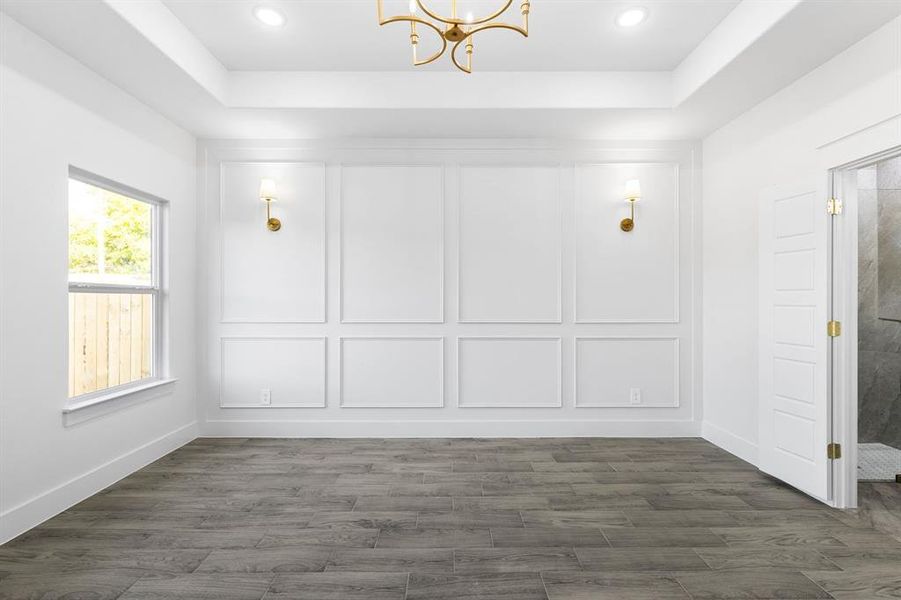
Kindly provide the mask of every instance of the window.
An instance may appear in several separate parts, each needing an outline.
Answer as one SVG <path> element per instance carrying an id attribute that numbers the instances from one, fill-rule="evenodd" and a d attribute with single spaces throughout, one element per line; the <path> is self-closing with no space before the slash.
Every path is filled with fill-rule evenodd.
<path id="1" fill-rule="evenodd" d="M 69 361 L 69 398 L 84 400 L 148 383 L 161 378 L 160 349 L 161 345 L 160 246 L 161 234 L 160 201 L 73 168 L 70 169 L 68 195 L 69 227 L 68 263 L 69 307 L 68 355 Z"/>

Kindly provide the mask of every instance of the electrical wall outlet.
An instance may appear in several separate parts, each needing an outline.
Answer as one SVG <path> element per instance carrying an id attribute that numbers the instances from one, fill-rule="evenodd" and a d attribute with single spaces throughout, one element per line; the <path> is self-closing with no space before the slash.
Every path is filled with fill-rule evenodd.
<path id="1" fill-rule="evenodd" d="M 641 388 L 631 388 L 630 393 L 630 403 L 634 405 L 641 404 L 642 400 L 641 399 Z"/>
<path id="2" fill-rule="evenodd" d="M 271 389 L 262 389 L 260 393 L 260 403 L 263 405 L 271 405 Z"/>

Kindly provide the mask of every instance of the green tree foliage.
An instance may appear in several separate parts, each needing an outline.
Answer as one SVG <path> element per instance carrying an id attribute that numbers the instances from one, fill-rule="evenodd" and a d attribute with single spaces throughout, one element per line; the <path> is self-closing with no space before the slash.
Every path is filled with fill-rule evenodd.
<path id="1" fill-rule="evenodd" d="M 95 221 L 82 218 L 70 219 L 69 228 L 69 272 L 74 273 L 98 273 L 98 255 L 97 251 L 98 243 Z"/>
<path id="2" fill-rule="evenodd" d="M 82 183 L 70 187 L 69 262 L 69 273 L 121 275 L 148 275 L 151 270 L 151 236 L 152 210 L 149 204 Z M 102 238 L 102 252 L 99 251 Z"/>

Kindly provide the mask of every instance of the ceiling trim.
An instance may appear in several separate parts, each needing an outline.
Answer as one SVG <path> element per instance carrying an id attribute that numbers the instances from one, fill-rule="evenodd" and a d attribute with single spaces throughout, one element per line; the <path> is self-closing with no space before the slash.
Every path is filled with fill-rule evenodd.
<path id="1" fill-rule="evenodd" d="M 621 109 L 672 108 L 672 75 L 667 72 L 631 73 L 537 72 L 506 72 L 476 73 L 466 76 L 465 85 L 459 85 L 461 74 L 454 72 L 231 72 L 229 78 L 229 88 L 225 105 L 235 108 L 325 108 L 399 109 L 412 108 L 435 109 L 528 109 L 544 108 L 565 109 Z"/>
<path id="2" fill-rule="evenodd" d="M 195 135 L 207 137 L 315 136 L 328 129 L 378 136 L 414 131 L 431 136 L 507 135 L 508 131 L 521 130 L 521 135 L 574 135 L 603 139 L 679 139 L 700 138 L 805 74 L 901 13 L 901 4 L 894 0 L 847 2 L 743 0 L 672 72 L 486 72 L 469 75 L 453 72 L 252 72 L 227 70 L 160 0 L 84 0 L 62 3 L 55 0 L 6 0 L 1 11 Z"/>

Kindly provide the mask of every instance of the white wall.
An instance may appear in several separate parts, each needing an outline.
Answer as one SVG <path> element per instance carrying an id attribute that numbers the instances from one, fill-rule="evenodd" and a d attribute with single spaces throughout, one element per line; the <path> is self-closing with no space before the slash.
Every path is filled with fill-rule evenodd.
<path id="1" fill-rule="evenodd" d="M 758 196 L 762 189 L 777 184 L 811 183 L 826 188 L 828 169 L 901 143 L 901 21 L 897 18 L 852 47 L 703 140 L 703 281 L 703 368 L 704 436 L 750 461 L 756 461 L 758 416 L 757 319 Z"/>
<path id="2" fill-rule="evenodd" d="M 0 55 L 3 61 L 0 71 L 0 282 L 0 543 L 31 527 L 193 438 L 196 434 L 194 322 L 195 307 L 194 232 L 195 155 L 193 138 L 8 18 L 0 14 Z M 170 201 L 169 246 L 174 259 L 168 266 L 171 373 L 179 381 L 164 395 L 74 425 L 64 426 L 62 411 L 67 401 L 67 177 L 70 164 Z"/>
<path id="3" fill-rule="evenodd" d="M 481 141 L 356 141 L 339 144 L 211 141 L 201 145 L 202 232 L 206 236 L 201 271 L 205 276 L 201 430 L 207 435 L 352 436 L 697 435 L 700 403 L 696 401 L 695 258 L 696 149 L 686 144 L 593 147 Z M 262 177 L 276 178 L 281 192 L 272 209 L 284 226 L 276 234 L 265 229 L 265 206 L 256 196 Z M 644 184 L 633 233 L 621 233 L 618 222 L 629 213 L 621 192 L 624 181 L 635 176 Z M 637 405 L 630 400 L 633 387 L 642 390 Z M 270 405 L 262 405 L 262 390 L 270 390 Z"/>

